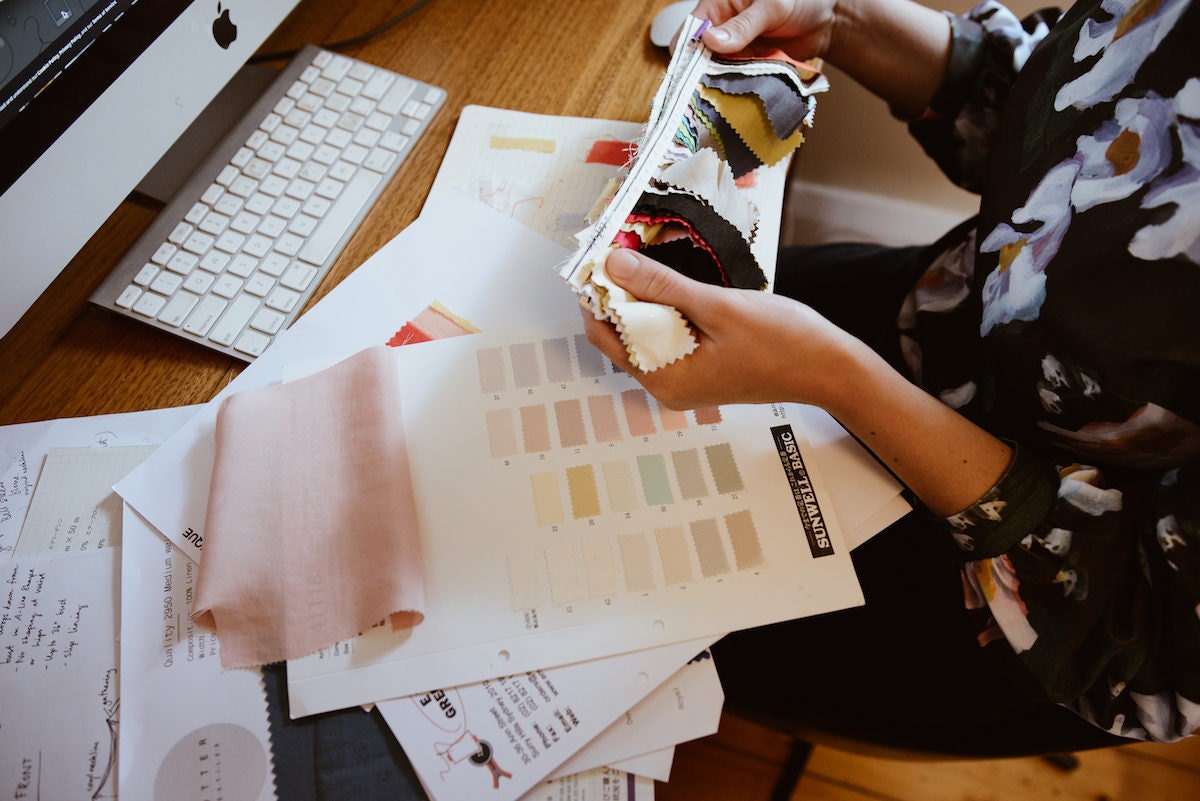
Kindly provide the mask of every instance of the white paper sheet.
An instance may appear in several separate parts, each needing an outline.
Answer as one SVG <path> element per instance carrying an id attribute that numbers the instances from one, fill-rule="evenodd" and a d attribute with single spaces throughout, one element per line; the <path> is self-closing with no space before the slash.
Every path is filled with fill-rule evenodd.
<path id="1" fill-rule="evenodd" d="M 576 248 L 575 234 L 587 225 L 585 218 L 618 168 L 610 164 L 587 160 L 590 149 L 598 142 L 636 142 L 642 132 L 642 123 L 585 118 L 545 115 L 474 105 L 464 106 L 426 202 L 426 209 L 439 203 L 447 192 L 460 191 L 568 248 Z"/>
<path id="2" fill-rule="evenodd" d="M 289 695 L 293 714 L 302 715 L 677 642 L 856 605 L 863 601 L 815 460 L 793 406 L 787 404 L 723 406 L 710 424 L 693 414 L 665 414 L 631 377 L 617 371 L 584 341 L 579 318 L 561 323 L 441 340 L 395 350 L 421 536 L 426 592 L 426 620 L 410 632 L 395 634 L 383 626 L 364 633 L 340 656 L 311 657 L 289 662 Z M 497 456 L 494 414 L 527 442 Z M 602 437 L 592 398 L 605 401 L 615 416 L 618 440 Z M 546 426 L 546 444 L 530 444 L 525 409 L 538 412 Z M 503 391 L 487 385 L 495 363 L 510 374 Z M 576 421 L 568 426 L 558 416 L 560 407 L 573 407 Z M 587 442 L 566 441 L 576 427 Z M 573 373 L 556 376 L 552 359 Z"/>
<path id="3" fill-rule="evenodd" d="M 41 421 L 0 427 L 0 560 L 11 557 L 17 545 L 40 471 L 47 455 L 52 448 L 60 448 L 155 445 L 164 441 L 178 430 L 180 426 L 202 407 L 189 406 L 151 411 Z"/>
<path id="4" fill-rule="evenodd" d="M 219 400 L 230 393 L 279 381 L 285 366 L 312 361 L 334 361 L 369 346 L 385 343 L 400 327 L 436 299 L 485 330 L 500 330 L 534 320 L 561 318 L 577 312 L 574 296 L 553 272 L 553 265 L 564 256 L 564 249 L 481 204 L 456 193 L 427 211 L 300 318 L 174 437 L 116 487 L 118 494 L 191 558 L 199 560 L 203 540 L 205 508 L 213 460 L 213 425 Z"/>
<path id="5" fill-rule="evenodd" d="M 622 713 L 679 671 L 679 666 L 712 643 L 708 639 L 613 658 L 582 663 L 555 670 L 532 670 L 475 684 L 377 703 L 378 707 L 434 801 L 452 801 L 485 796 L 496 801 L 515 801 L 545 779 L 570 756 L 609 727 Z"/>
<path id="6" fill-rule="evenodd" d="M 608 768 L 633 774 L 649 779 L 666 782 L 669 778 L 675 753 L 675 746 L 669 747 L 631 758 L 611 763 Z"/>
<path id="7" fill-rule="evenodd" d="M 121 544 L 121 500 L 112 490 L 112 486 L 154 451 L 155 445 L 127 446 L 116 445 L 104 447 L 51 448 L 45 458 L 15 552 L 15 556 L 30 556 L 77 552 Z"/>
<path id="8" fill-rule="evenodd" d="M 659 687 L 618 718 L 604 731 L 556 769 L 550 777 L 564 776 L 605 766 L 614 767 L 662 781 L 668 780 L 675 745 L 712 734 L 718 730 L 724 697 L 713 661 L 707 652 L 688 663 Z M 644 765 L 632 765 L 643 757 L 647 757 Z"/>
<path id="9" fill-rule="evenodd" d="M 218 645 L 215 637 L 196 628 L 189 620 L 197 565 L 154 531 L 126 505 L 123 518 L 121 636 L 122 724 L 120 728 L 119 784 L 122 801 L 157 801 L 168 797 L 177 801 L 204 801 L 218 796 L 231 801 L 269 801 L 276 797 L 271 771 L 271 750 L 266 696 L 258 670 L 221 670 Z"/>
<path id="10" fill-rule="evenodd" d="M 575 774 L 543 783 L 523 797 L 520 801 L 654 801 L 654 780 L 608 768 L 602 768 L 581 774 Z"/>
<path id="11" fill-rule="evenodd" d="M 120 548 L 105 548 L 84 553 L 0 561 L 0 715 L 0 794 L 10 799 L 116 798 L 117 725 L 120 706 L 117 633 L 117 593 Z"/>

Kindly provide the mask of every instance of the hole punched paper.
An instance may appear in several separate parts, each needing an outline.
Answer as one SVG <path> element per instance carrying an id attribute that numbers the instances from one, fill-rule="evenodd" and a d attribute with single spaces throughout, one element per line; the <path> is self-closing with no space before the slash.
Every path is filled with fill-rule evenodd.
<path id="1" fill-rule="evenodd" d="M 735 56 L 715 56 L 699 39 L 708 22 L 689 16 L 685 21 L 635 154 L 605 189 L 590 217 L 592 225 L 577 234 L 579 248 L 558 270 L 575 290 L 582 305 L 617 328 L 633 365 L 648 373 L 690 354 L 698 346 L 686 320 L 675 308 L 636 299 L 609 279 L 603 266 L 608 253 L 616 246 L 637 249 L 698 281 L 744 289 L 766 290 L 771 283 L 751 252 L 761 212 L 755 201 L 756 170 L 782 162 L 803 142 L 803 128 L 813 123 L 816 93 L 826 91 L 829 83 L 813 64 L 794 61 L 778 50 L 745 51 Z"/>

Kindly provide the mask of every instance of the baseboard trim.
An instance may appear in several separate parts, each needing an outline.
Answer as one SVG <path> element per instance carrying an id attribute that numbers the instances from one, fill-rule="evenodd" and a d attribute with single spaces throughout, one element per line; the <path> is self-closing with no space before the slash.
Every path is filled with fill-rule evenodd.
<path id="1" fill-rule="evenodd" d="M 781 244 L 810 244 L 833 241 L 863 241 L 897 246 L 930 243 L 973 213 L 970 209 L 955 209 L 918 203 L 902 199 L 798 180 L 789 183 L 781 229 Z"/>

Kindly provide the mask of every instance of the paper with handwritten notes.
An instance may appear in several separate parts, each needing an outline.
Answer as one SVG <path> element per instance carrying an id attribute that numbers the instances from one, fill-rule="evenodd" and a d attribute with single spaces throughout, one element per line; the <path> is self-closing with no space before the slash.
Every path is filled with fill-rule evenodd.
<path id="1" fill-rule="evenodd" d="M 0 704 L 0 797 L 21 799 L 115 798 L 119 688 L 116 605 L 120 549 L 108 548 L 78 554 L 0 561 Z"/>

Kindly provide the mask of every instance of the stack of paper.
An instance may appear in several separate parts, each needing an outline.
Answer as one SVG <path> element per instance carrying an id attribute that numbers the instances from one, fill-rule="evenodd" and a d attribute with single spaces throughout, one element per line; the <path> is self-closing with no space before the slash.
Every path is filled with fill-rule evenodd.
<path id="1" fill-rule="evenodd" d="M 216 407 L 226 395 L 329 364 L 388 340 L 436 301 L 482 330 L 479 334 L 397 348 L 427 587 L 426 620 L 405 636 L 380 627 L 288 664 L 292 714 L 377 704 L 434 800 L 469 797 L 485 788 L 496 799 L 648 798 L 654 780 L 668 777 L 673 744 L 715 731 L 723 699 L 707 646 L 727 630 L 861 603 L 843 538 L 858 542 L 904 512 L 897 487 L 838 426 L 817 410 L 793 406 L 731 407 L 681 417 L 660 408 L 582 342 L 575 298 L 554 272 L 566 249 L 442 183 L 421 217 L 302 318 L 219 396 L 203 407 L 6 428 L 0 504 L 0 690 L 21 703 L 0 708 L 0 786 L 43 796 L 95 794 L 114 777 L 117 707 L 121 695 L 119 786 L 125 798 L 158 797 L 165 786 L 183 792 L 219 761 L 227 798 L 274 798 L 265 697 L 256 672 L 221 670 L 217 639 L 194 626 L 189 615 L 201 559 Z M 475 145 L 514 157 L 509 212 L 532 207 L 520 198 L 548 196 L 599 166 L 564 153 L 591 153 L 594 142 L 632 135 L 618 123 L 580 122 L 575 130 L 545 118 L 473 111 Z M 120 534 L 99 532 L 114 510 L 57 512 L 73 460 L 93 468 L 107 462 L 125 504 Z M 27 515 L 56 543 L 89 551 L 46 558 L 24 555 Z M 162 445 L 126 476 L 115 445 Z M 545 233 L 573 227 L 574 204 L 562 203 L 562 213 L 537 216 Z M 531 137 L 562 143 L 558 150 L 520 148 Z M 85 714 L 68 738 L 53 720 Z M 106 445 L 108 449 L 51 453 L 51 448 Z M 524 162 L 543 159 L 540 173 Z"/>

